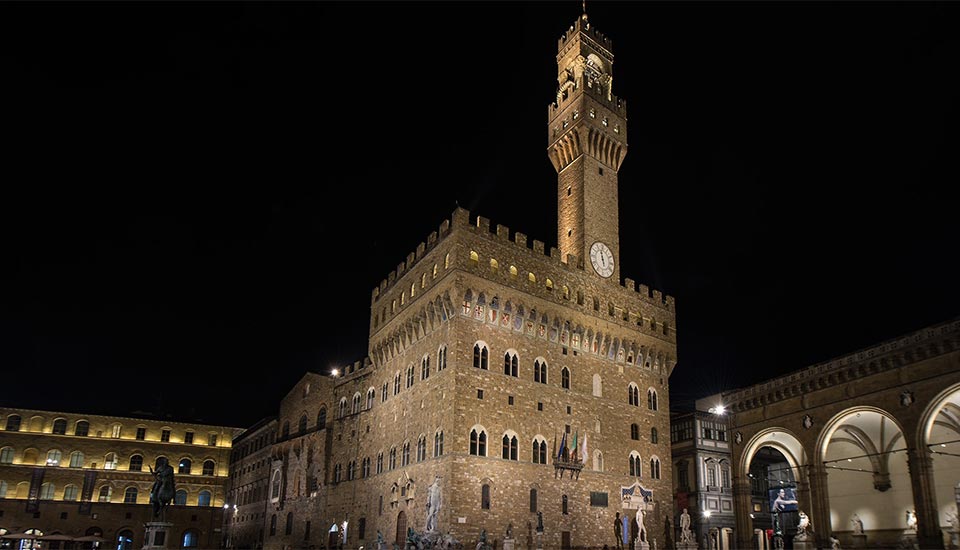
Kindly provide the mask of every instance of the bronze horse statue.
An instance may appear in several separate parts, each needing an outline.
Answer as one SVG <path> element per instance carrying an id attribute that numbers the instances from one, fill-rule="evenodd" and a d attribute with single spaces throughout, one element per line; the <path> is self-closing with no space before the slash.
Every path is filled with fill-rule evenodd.
<path id="1" fill-rule="evenodd" d="M 154 518 L 158 518 L 162 521 L 166 520 L 163 513 L 168 505 L 173 501 L 176 492 L 174 478 L 174 472 L 168 461 L 164 456 L 157 459 L 157 470 L 150 469 L 155 479 L 150 492 L 150 502 L 153 508 L 153 514 Z"/>

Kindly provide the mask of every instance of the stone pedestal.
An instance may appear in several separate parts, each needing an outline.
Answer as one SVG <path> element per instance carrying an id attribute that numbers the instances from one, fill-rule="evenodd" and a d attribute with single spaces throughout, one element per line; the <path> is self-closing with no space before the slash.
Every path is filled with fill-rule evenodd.
<path id="1" fill-rule="evenodd" d="M 676 544 L 676 550 L 698 550 L 698 544 L 694 541 L 690 541 L 688 542 L 681 542 Z"/>
<path id="2" fill-rule="evenodd" d="M 906 529 L 901 536 L 899 542 L 899 548 L 906 549 L 914 549 L 919 550 L 919 546 L 916 529 Z"/>
<path id="3" fill-rule="evenodd" d="M 867 534 L 853 534 L 852 539 L 853 549 L 863 549 L 867 548 Z"/>
<path id="4" fill-rule="evenodd" d="M 543 531 L 538 531 L 536 534 L 536 547 L 538 550 L 542 550 L 543 548 Z"/>
<path id="5" fill-rule="evenodd" d="M 511 538 L 504 538 L 502 542 L 502 550 L 514 550 L 515 548 L 515 539 Z"/>
<path id="6" fill-rule="evenodd" d="M 650 550 L 650 546 L 648 542 L 646 541 L 642 541 L 638 539 L 634 541 L 636 542 L 634 546 L 635 550 Z"/>
<path id="7" fill-rule="evenodd" d="M 793 546 L 794 550 L 816 550 L 816 545 L 814 539 L 813 541 L 811 536 L 806 539 L 804 540 L 798 540 L 795 538 L 793 542 Z"/>
<path id="8" fill-rule="evenodd" d="M 167 522 L 149 522 L 145 524 L 146 529 L 143 550 L 163 550 L 167 548 L 169 541 L 170 533 L 173 523 Z M 178 547 L 180 546 L 178 541 L 174 541 L 173 546 Z"/>

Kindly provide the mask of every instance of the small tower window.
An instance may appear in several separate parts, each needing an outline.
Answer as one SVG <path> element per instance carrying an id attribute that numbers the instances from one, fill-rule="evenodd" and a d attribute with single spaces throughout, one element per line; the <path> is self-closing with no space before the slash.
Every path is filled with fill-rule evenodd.
<path id="1" fill-rule="evenodd" d="M 536 284 L 536 275 L 531 272 L 528 273 L 528 278 L 529 282 Z"/>
<path id="2" fill-rule="evenodd" d="M 510 275 L 512 278 L 516 278 L 518 275 L 518 271 L 516 267 L 512 265 L 511 265 L 509 269 Z"/>
<path id="3" fill-rule="evenodd" d="M 589 115 L 591 118 L 595 118 L 596 116 L 596 114 L 595 109 L 591 108 L 589 111 Z"/>
<path id="4" fill-rule="evenodd" d="M 470 259 L 471 263 L 475 266 L 478 265 L 479 261 L 479 257 L 477 252 L 475 251 L 470 251 Z"/>
<path id="5" fill-rule="evenodd" d="M 492 271 L 497 272 L 499 268 L 498 260 L 491 258 L 490 263 L 490 267 Z"/>
<path id="6" fill-rule="evenodd" d="M 552 291 L 554 287 L 553 282 L 550 278 L 547 278 L 546 281 L 546 287 L 548 291 Z"/>

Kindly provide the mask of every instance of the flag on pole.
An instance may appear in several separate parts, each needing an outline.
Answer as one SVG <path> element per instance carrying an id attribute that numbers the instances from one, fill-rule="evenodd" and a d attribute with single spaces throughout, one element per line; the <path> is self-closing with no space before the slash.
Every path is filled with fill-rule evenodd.
<path id="1" fill-rule="evenodd" d="M 572 444 L 571 448 L 570 459 L 572 461 L 577 461 L 578 455 L 577 456 L 578 450 L 578 431 L 575 431 L 575 433 Z"/>
<path id="2" fill-rule="evenodd" d="M 583 441 L 581 445 L 581 450 L 580 455 L 582 464 L 586 464 L 586 460 L 588 455 L 587 446 L 587 435 L 585 434 Z"/>
<path id="3" fill-rule="evenodd" d="M 562 436 L 560 446 L 558 450 L 557 458 L 558 460 L 562 459 L 564 452 L 564 451 L 566 444 L 566 432 L 564 432 Z"/>

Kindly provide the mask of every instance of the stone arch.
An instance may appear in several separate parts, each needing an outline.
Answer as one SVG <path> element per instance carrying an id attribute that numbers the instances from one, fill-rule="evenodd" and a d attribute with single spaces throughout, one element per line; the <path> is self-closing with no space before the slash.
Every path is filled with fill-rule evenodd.
<path id="1" fill-rule="evenodd" d="M 765 446 L 769 446 L 781 452 L 787 460 L 790 466 L 798 470 L 800 467 L 808 464 L 806 453 L 799 439 L 791 431 L 781 427 L 771 427 L 759 432 L 746 442 L 739 463 L 739 470 L 738 475 L 747 478 L 751 461 L 759 449 Z"/>
<path id="2" fill-rule="evenodd" d="M 814 461 L 817 468 L 827 474 L 824 493 L 831 497 L 821 499 L 824 507 L 830 513 L 821 520 L 828 520 L 834 530 L 846 530 L 850 528 L 850 519 L 854 513 L 860 518 L 870 539 L 879 544 L 886 543 L 869 532 L 899 526 L 906 527 L 904 518 L 906 510 L 914 508 L 913 492 L 907 465 L 906 441 L 903 428 L 895 416 L 888 411 L 872 406 L 854 406 L 839 411 L 825 423 L 817 438 Z"/>
<path id="3" fill-rule="evenodd" d="M 939 522 L 940 526 L 948 526 L 951 514 L 956 513 L 955 500 L 955 482 L 960 472 L 960 419 L 960 382 L 950 386 L 940 392 L 929 401 L 921 414 L 916 435 L 916 448 L 929 452 L 933 456 L 931 474 Z"/>

